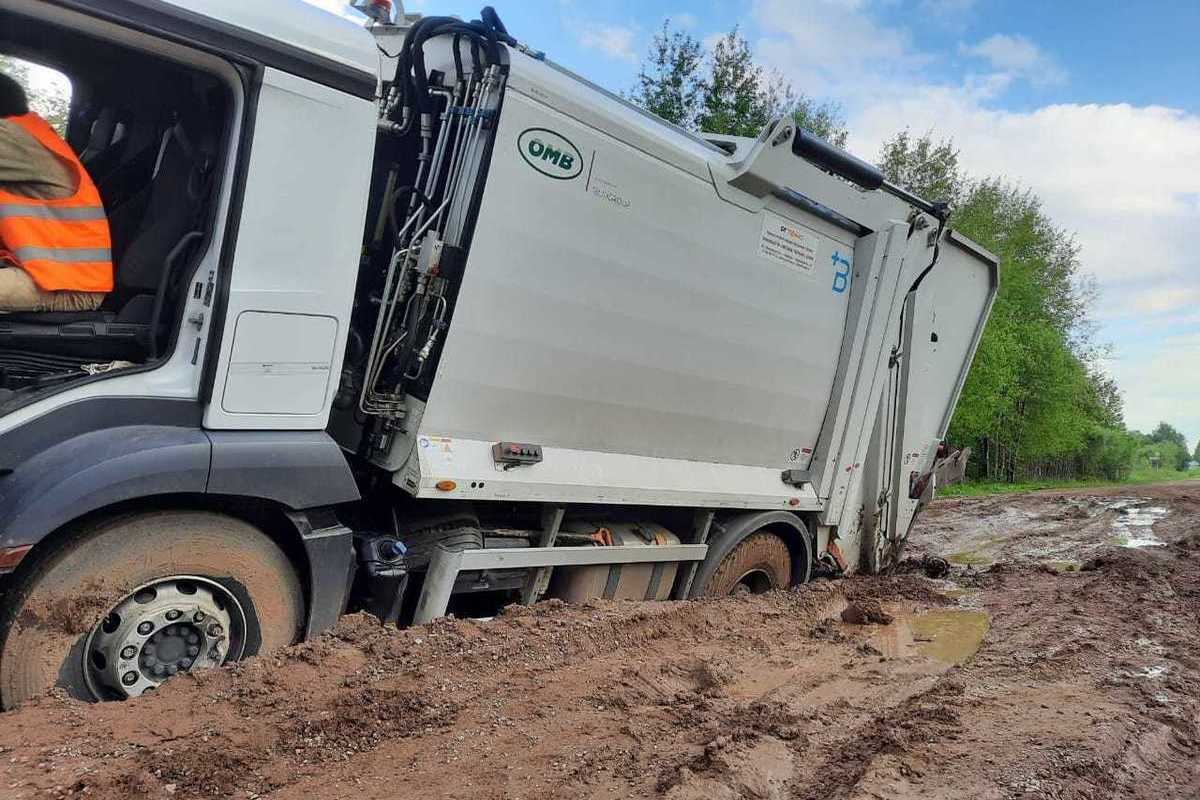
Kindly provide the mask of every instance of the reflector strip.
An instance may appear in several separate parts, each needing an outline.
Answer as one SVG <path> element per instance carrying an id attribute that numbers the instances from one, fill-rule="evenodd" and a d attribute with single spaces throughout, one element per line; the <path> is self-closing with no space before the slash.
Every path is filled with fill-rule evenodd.
<path id="1" fill-rule="evenodd" d="M 11 252 L 22 262 L 39 260 L 69 263 L 78 262 L 108 262 L 112 260 L 110 248 L 48 248 L 27 246 L 17 248 Z"/>
<path id="2" fill-rule="evenodd" d="M 106 218 L 104 209 L 98 206 L 86 207 L 56 207 L 43 205 L 6 203 L 0 205 L 0 217 L 50 219 L 56 220 L 71 221 L 102 220 Z"/>

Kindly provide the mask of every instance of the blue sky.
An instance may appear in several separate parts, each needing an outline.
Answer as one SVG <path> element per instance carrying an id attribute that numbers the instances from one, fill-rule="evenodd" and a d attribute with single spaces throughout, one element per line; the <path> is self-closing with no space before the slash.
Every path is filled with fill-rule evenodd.
<path id="1" fill-rule="evenodd" d="M 1146 431 L 1165 419 L 1184 431 L 1193 447 L 1200 435 L 1200 246 L 1195 244 L 1200 226 L 1200 2 L 1120 3 L 1001 2 L 994 0 L 556 0 L 493 2 L 512 34 L 566 66 L 613 90 L 628 89 L 652 35 L 667 17 L 703 41 L 739 26 L 762 62 L 786 75 L 798 91 L 842 103 L 851 132 L 849 149 L 872 160 L 883 140 L 904 127 L 954 139 L 967 172 L 976 176 L 1003 175 L 1038 192 L 1054 221 L 1077 236 L 1085 271 L 1096 279 L 1100 290 L 1094 308 L 1100 339 L 1114 348 L 1104 364 L 1125 392 L 1126 424 Z M 477 17 L 480 2 L 409 0 L 408 11 Z M 340 0 L 310 0 L 337 9 Z"/>

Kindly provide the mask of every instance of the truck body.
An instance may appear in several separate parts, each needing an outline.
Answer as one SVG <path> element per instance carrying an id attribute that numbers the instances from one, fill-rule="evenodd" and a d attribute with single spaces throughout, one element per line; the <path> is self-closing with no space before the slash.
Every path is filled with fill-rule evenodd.
<path id="1" fill-rule="evenodd" d="M 204 653 L 162 663 L 164 620 L 221 617 L 218 635 L 199 621 L 186 631 L 215 664 L 322 631 L 347 609 L 367 608 L 389 622 L 422 621 L 476 603 L 558 597 L 662 598 L 778 588 L 807 580 L 814 571 L 881 570 L 896 562 L 918 509 L 965 459 L 941 444 L 998 285 L 997 259 L 954 231 L 945 209 L 886 183 L 874 168 L 777 119 L 755 139 L 700 135 L 674 127 L 573 74 L 513 38 L 489 9 L 480 21 L 409 17 L 364 28 L 297 2 L 17 0 L 6 4 L 0 51 L 61 70 L 75 88 L 65 136 L 100 187 L 113 229 L 118 289 L 94 314 L 0 314 L 0 701 L 9 706 L 55 681 L 94 699 L 137 695 L 179 669 L 199 668 Z M 111 595 L 108 615 L 62 655 L 80 677 L 39 674 L 21 610 L 71 591 L 91 570 Z M 257 557 L 280 575 L 260 589 L 237 573 Z M 143 549 L 155 553 L 141 572 L 113 559 L 138 560 Z M 250 540 L 243 564 L 227 553 Z"/>

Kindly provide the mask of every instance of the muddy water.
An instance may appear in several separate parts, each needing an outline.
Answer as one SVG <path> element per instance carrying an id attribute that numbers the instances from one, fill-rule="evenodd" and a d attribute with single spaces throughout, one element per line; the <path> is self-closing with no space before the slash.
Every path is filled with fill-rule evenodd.
<path id="1" fill-rule="evenodd" d="M 901 607 L 889 606 L 887 610 L 895 617 L 892 624 L 875 628 L 868 639 L 870 643 L 888 657 L 924 656 L 948 664 L 961 664 L 971 658 L 979 649 L 988 630 L 989 618 L 986 612 L 970 609 L 940 609 L 921 612 Z"/>
<path id="2" fill-rule="evenodd" d="M 1166 544 L 1154 535 L 1153 526 L 1167 515 L 1168 509 L 1157 506 L 1134 505 L 1124 501 L 1119 501 L 1109 506 L 1120 514 L 1113 523 L 1114 543 L 1125 547 L 1136 548 L 1161 546 Z"/>
<path id="3" fill-rule="evenodd" d="M 996 525 L 1007 529 L 1005 536 L 973 534 L 954 549 L 941 555 L 953 565 L 983 570 L 998 562 L 1019 559 L 1036 561 L 1058 572 L 1075 572 L 1094 550 L 1108 544 L 1131 548 L 1161 547 L 1165 542 L 1154 533 L 1154 526 L 1168 515 L 1170 509 L 1153 503 L 1148 497 L 1122 497 L 1069 501 L 1062 510 L 1041 515 L 1021 513 L 1014 509 L 1001 509 L 985 518 L 991 532 Z M 1084 535 L 1078 542 L 1045 535 L 1065 522 Z M 1027 534 L 1020 538 L 1013 537 L 1013 530 Z"/>

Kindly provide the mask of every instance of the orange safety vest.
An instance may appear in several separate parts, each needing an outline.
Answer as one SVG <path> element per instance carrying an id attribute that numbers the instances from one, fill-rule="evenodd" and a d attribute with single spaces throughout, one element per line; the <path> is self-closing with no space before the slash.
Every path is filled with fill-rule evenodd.
<path id="1" fill-rule="evenodd" d="M 38 287 L 46 291 L 111 292 L 114 282 L 109 226 L 99 193 L 86 171 L 72 150 L 45 121 L 34 113 L 4 118 L 20 126 L 68 165 L 76 180 L 77 190 L 72 196 L 53 200 L 36 199 L 7 192 L 0 185 L 0 258 L 8 258 L 28 272 Z"/>

